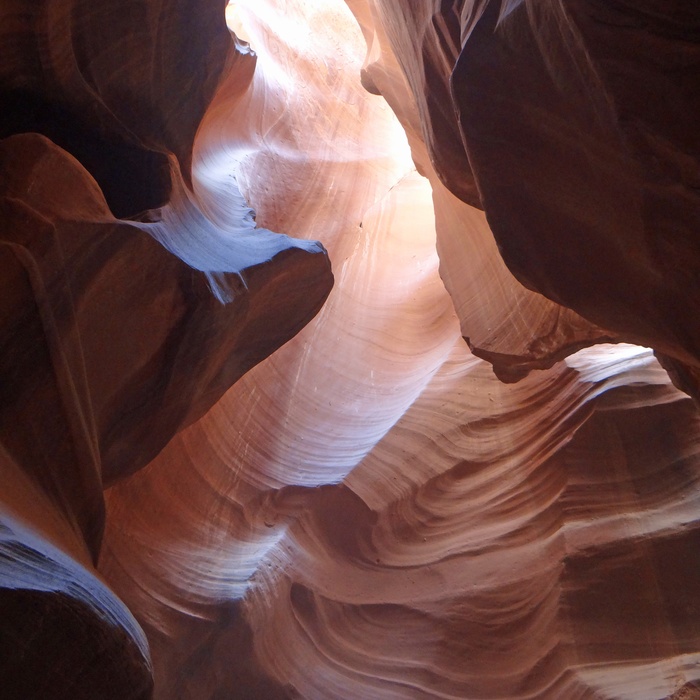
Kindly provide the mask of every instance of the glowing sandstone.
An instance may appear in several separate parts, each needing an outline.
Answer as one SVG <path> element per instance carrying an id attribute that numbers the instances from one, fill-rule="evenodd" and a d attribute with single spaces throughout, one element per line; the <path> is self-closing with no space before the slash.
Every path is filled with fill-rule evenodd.
<path id="1" fill-rule="evenodd" d="M 700 360 L 697 318 L 699 294 L 695 237 L 699 222 L 698 167 L 699 141 L 694 119 L 700 108 L 697 71 L 700 10 L 685 3 L 650 0 L 634 7 L 626 3 L 566 2 L 426 2 L 419 5 L 383 0 L 354 1 L 351 6 L 365 6 L 362 17 L 372 16 L 375 44 L 366 71 L 390 102 L 394 93 L 381 87 L 381 79 L 392 60 L 401 65 L 420 117 L 422 135 L 441 181 L 461 199 L 483 208 L 506 265 L 523 284 L 601 326 L 609 336 L 654 347 L 683 388 L 696 394 Z M 586 336 L 580 320 L 568 313 L 561 330 L 563 343 Z"/>
<path id="2" fill-rule="evenodd" d="M 128 610 L 146 632 L 157 699 L 278 698 L 692 698 L 700 652 L 697 564 L 698 422 L 692 402 L 673 387 L 649 350 L 627 345 L 593 347 L 554 363 L 581 345 L 616 335 L 521 286 L 501 262 L 482 212 L 457 199 L 476 196 L 468 167 L 455 183 L 459 127 L 435 128 L 452 117 L 446 72 L 435 94 L 417 69 L 415 37 L 451 36 L 443 45 L 453 60 L 480 13 L 443 3 L 433 23 L 428 4 L 414 14 L 406 3 L 362 4 L 333 2 L 251 2 L 238 2 L 235 17 L 258 53 L 257 63 L 244 47 L 208 65 L 219 84 L 192 143 L 176 149 L 175 177 L 165 180 L 170 205 L 131 222 L 116 221 L 101 204 L 102 225 L 128 231 L 158 254 L 156 269 L 171 283 L 183 273 L 201 282 L 202 294 L 183 298 L 204 307 L 203 327 L 237 335 L 241 316 L 250 319 L 250 332 L 227 358 L 195 342 L 192 351 L 223 368 L 253 347 L 258 358 L 272 345 L 251 338 L 291 335 L 315 311 L 329 285 L 328 267 L 314 240 L 321 240 L 333 261 L 336 285 L 315 320 L 216 400 L 231 377 L 217 376 L 216 389 L 184 371 L 172 384 L 192 381 L 200 401 L 181 401 L 193 413 L 172 429 L 184 428 L 152 460 L 150 437 L 170 438 L 160 425 L 167 402 L 132 422 L 88 404 L 82 413 L 104 427 L 92 450 L 98 456 L 118 428 L 140 429 L 125 441 L 132 454 L 113 475 L 122 476 L 141 460 L 149 465 L 106 491 L 106 528 L 98 570 L 126 608 L 96 583 L 81 529 L 69 519 L 92 503 L 99 512 L 102 462 L 91 462 L 89 489 L 79 492 L 48 470 L 76 506 L 57 508 L 52 490 L 27 481 L 26 466 L 3 460 L 4 501 L 17 542 L 36 542 L 14 523 L 22 518 L 59 546 L 35 545 L 58 560 L 68 551 L 76 563 L 52 569 L 61 591 L 76 577 L 104 597 L 81 594 L 99 628 L 107 618 L 125 650 L 104 655 L 115 669 L 50 684 L 60 673 L 45 663 L 42 689 L 18 690 L 15 697 L 46 697 L 46 687 L 78 697 L 149 697 L 149 651 Z M 256 234 L 245 201 L 254 207 L 262 239 L 291 247 L 268 264 L 236 276 L 196 262 L 222 256 L 244 261 Z M 112 341 L 110 352 L 138 353 L 160 323 L 174 322 L 174 312 L 157 303 L 131 306 L 135 324 L 149 308 L 162 311 L 128 343 Z M 100 365 L 100 351 L 82 344 L 92 371 L 85 390 L 125 380 L 133 363 Z M 205 269 L 221 298 L 235 291 L 233 303 L 220 306 L 205 281 L 145 235 L 150 232 L 190 263 Z M 91 338 L 104 344 L 125 327 L 114 313 Z M 12 415 L 14 435 L 27 435 L 35 426 L 30 412 Z M 524 376 L 518 383 L 501 384 L 489 364 L 470 353 L 462 335 L 508 380 Z M 185 18 L 189 13 L 153 6 L 148 17 Z M 135 298 L 161 297 L 146 275 Z M 215 37 L 211 55 L 219 50 L 223 11 L 218 7 Z M 96 205 L 99 191 L 82 170 L 84 184 Z M 78 306 L 100 308 L 101 299 L 87 294 Z M 132 289 L 134 274 L 107 277 Z M 2 586 L 12 589 L 11 568 L 2 565 Z M 25 545 L 2 550 L 21 563 Z M 280 231 L 298 238 L 295 243 L 264 232 Z M 52 649 L 52 636 L 43 635 L 37 648 Z M 15 677 L 23 683 L 31 671 L 19 665 Z M 163 358 L 183 347 L 165 342 Z"/>
<path id="3" fill-rule="evenodd" d="M 149 468 L 109 493 L 110 524 L 102 566 L 113 585 L 140 617 L 151 639 L 159 697 L 215 697 L 216 692 L 267 697 L 349 698 L 625 696 L 665 697 L 692 678 L 698 651 L 673 653 L 649 631 L 651 612 L 670 639 L 694 639 L 694 617 L 672 623 L 654 578 L 656 556 L 647 546 L 691 548 L 684 524 L 695 519 L 696 419 L 691 403 L 673 390 L 649 351 L 627 347 L 595 349 L 507 388 L 496 380 L 489 367 L 469 354 L 438 277 L 429 224 L 416 208 L 426 197 L 405 156 L 394 148 L 394 128 L 377 98 L 354 91 L 363 48 L 349 17 L 327 3 L 299 6 L 292 25 L 269 4 L 237 4 L 238 17 L 261 56 L 249 104 L 201 135 L 202 153 L 241 152 L 238 176 L 263 225 L 323 240 L 335 262 L 336 287 L 317 320 L 284 348 L 241 380 L 203 420 L 177 437 Z M 532 342 L 532 324 L 523 322 L 517 303 L 491 300 L 489 269 L 497 270 L 517 298 L 537 298 L 508 277 L 475 242 L 465 281 L 473 290 L 472 318 L 499 310 L 507 343 Z M 453 206 L 438 211 L 438 234 L 483 216 L 438 191 L 434 197 Z M 335 61 L 338 48 L 321 33 L 342 30 L 344 52 L 355 47 L 354 60 L 342 72 Z M 254 95 L 265 95 L 272 125 L 252 119 Z M 623 626 L 630 646 L 600 646 L 598 625 L 614 640 Z M 685 569 L 676 595 L 694 595 L 694 576 Z M 321 36 L 298 44 L 298 23 L 314 27 Z M 264 136 L 250 147 L 240 135 L 253 132 Z M 339 120 L 304 118 L 336 112 Z M 688 476 L 677 481 L 677 457 Z M 608 575 L 616 577 L 613 590 L 602 585 Z M 640 590 L 629 601 L 631 580 Z M 481 272 L 480 288 L 470 280 Z"/>

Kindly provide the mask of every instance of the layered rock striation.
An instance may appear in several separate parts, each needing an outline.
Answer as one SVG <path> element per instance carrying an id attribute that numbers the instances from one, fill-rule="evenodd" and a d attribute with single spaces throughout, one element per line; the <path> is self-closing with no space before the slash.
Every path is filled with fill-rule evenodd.
<path id="1" fill-rule="evenodd" d="M 108 589 L 95 569 L 105 525 L 103 489 L 147 465 L 180 429 L 202 417 L 241 375 L 288 340 L 317 313 L 333 283 L 324 247 L 258 228 L 232 178 L 228 221 L 216 222 L 206 215 L 192 184 L 191 157 L 195 132 L 224 74 L 229 92 L 243 92 L 252 75 L 255 57 L 233 40 L 223 22 L 223 8 L 164 8 L 138 3 L 123 8 L 52 2 L 33 4 L 8 2 L 2 4 L 3 34 L 0 86 L 5 104 L 0 145 L 0 264 L 3 290 L 0 359 L 1 528 L 3 533 L 1 667 L 5 697 L 150 698 L 152 673 L 146 638 L 129 611 Z M 190 14 L 202 23 L 200 36 L 190 37 Z"/>
<path id="2" fill-rule="evenodd" d="M 700 608 L 697 558 L 700 427 L 691 394 L 696 393 L 696 140 L 698 16 L 683 3 L 386 2 L 382 0 L 264 0 L 101 3 L 1 0 L 0 91 L 7 106 L 0 118 L 0 484 L 0 674 L 7 699 L 433 698 L 654 699 L 700 697 Z"/>

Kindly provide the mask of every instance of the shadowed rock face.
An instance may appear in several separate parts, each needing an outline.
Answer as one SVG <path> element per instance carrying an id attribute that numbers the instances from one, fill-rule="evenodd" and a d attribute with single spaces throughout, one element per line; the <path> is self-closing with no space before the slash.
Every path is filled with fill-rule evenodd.
<path id="1" fill-rule="evenodd" d="M 175 154 L 185 178 L 189 180 L 192 145 L 197 128 L 214 93 L 227 60 L 233 58 L 230 34 L 220 21 L 225 3 L 182 0 L 174 2 L 148 2 L 141 0 L 122 3 L 118 11 L 109 3 L 95 3 L 82 0 L 43 0 L 39 2 L 5 0 L 0 8 L 3 27 L 3 43 L 0 53 L 0 92 L 4 106 L 0 127 L 1 135 L 31 131 L 43 133 L 77 157 L 98 181 L 117 216 L 131 215 L 166 203 L 170 189 L 169 154 Z M 238 56 L 233 61 L 246 62 L 247 56 Z"/>
<path id="2" fill-rule="evenodd" d="M 79 544 L 67 537 L 62 540 L 60 549 L 49 542 L 65 529 L 65 519 L 54 515 L 54 528 L 44 532 L 28 527 L 12 517 L 9 508 L 4 507 L 0 527 L 0 610 L 3 622 L 0 632 L 0 670 L 3 680 L 3 696 L 11 700 L 24 698 L 89 699 L 97 697 L 109 699 L 128 698 L 143 700 L 152 697 L 153 683 L 147 640 L 135 619 L 84 561 L 65 554 L 72 549 L 80 552 Z M 32 506 L 36 509 L 50 505 L 41 492 L 33 498 Z M 12 473 L 3 454 L 2 471 L 4 483 Z M 16 498 L 21 478 L 16 477 L 8 492 Z M 54 514 L 45 511 L 38 517 L 46 524 Z M 3 495 L 3 501 L 7 500 L 7 490 Z"/>
<path id="3" fill-rule="evenodd" d="M 698 373 L 697 305 L 699 300 L 696 235 L 700 208 L 698 189 L 700 144 L 694 118 L 700 108 L 696 68 L 700 59 L 700 11 L 683 3 L 584 2 L 548 2 L 461 3 L 459 11 L 448 3 L 432 3 L 434 11 L 409 11 L 404 3 L 374 3 L 390 28 L 391 44 L 409 79 L 419 102 L 428 111 L 436 93 L 451 104 L 451 127 L 447 130 L 423 118 L 430 153 L 443 182 L 463 200 L 476 203 L 465 194 L 465 170 L 442 150 L 457 151 L 468 159 L 480 202 L 507 266 L 521 282 L 622 338 L 647 345 L 689 367 L 687 374 Z M 420 31 L 400 32 L 407 13 L 420 25 Z M 455 36 L 462 37 L 458 55 L 453 49 Z M 461 148 L 454 138 L 455 127 L 462 136 Z M 449 96 L 443 85 L 449 80 Z"/>
<path id="4" fill-rule="evenodd" d="M 682 3 L 389 2 L 384 0 L 240 0 L 226 9 L 217 2 L 0 2 L 0 207 L 0 695 L 15 700 L 87 698 L 139 700 L 494 698 L 684 700 L 698 696 L 700 643 L 698 543 L 700 432 L 695 404 L 670 383 L 695 393 L 698 373 L 696 326 L 697 50 L 697 13 Z"/>
<path id="5" fill-rule="evenodd" d="M 100 581 L 95 568 L 104 528 L 104 488 L 147 465 L 180 429 L 202 417 L 237 379 L 294 335 L 316 314 L 332 286 L 331 268 L 321 244 L 292 240 L 256 226 L 233 181 L 230 185 L 235 212 L 226 226 L 216 226 L 203 214 L 190 182 L 193 138 L 223 74 L 229 72 L 228 95 L 240 94 L 251 80 L 255 58 L 235 45 L 223 21 L 223 8 L 168 7 L 8 2 L 0 6 L 4 34 L 0 60 L 0 87 L 5 105 L 0 146 L 0 387 L 0 429 L 1 463 L 0 528 L 7 533 L 0 574 L 2 693 L 9 698 L 147 698 L 152 694 L 152 676 L 147 642 L 132 615 Z M 114 218 L 157 206 L 134 221 Z"/>

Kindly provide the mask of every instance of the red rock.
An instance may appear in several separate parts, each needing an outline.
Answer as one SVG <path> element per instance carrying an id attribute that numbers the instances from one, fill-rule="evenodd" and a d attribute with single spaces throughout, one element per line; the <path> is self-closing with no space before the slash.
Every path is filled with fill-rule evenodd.
<path id="1" fill-rule="evenodd" d="M 15 699 L 62 697 L 207 700 L 224 697 L 285 698 L 691 698 L 697 691 L 700 652 L 697 547 L 700 424 L 694 404 L 669 381 L 695 391 L 693 202 L 694 112 L 696 93 L 694 11 L 681 4 L 494 3 L 240 0 L 226 11 L 229 22 L 253 47 L 225 39 L 222 8 L 198 3 L 104 5 L 0 2 L 0 90 L 20 100 L 0 116 L 5 133 L 42 130 L 1 141 L 0 374 L 0 674 Z M 331 294 L 329 262 L 316 238 L 329 250 L 337 282 Z M 654 351 L 619 341 L 648 341 Z"/>

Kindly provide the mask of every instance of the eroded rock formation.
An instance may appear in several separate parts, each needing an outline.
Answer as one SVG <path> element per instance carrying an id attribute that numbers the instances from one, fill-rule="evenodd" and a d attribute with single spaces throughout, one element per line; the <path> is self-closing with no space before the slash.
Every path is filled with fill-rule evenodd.
<path id="1" fill-rule="evenodd" d="M 568 2 L 428 2 L 420 11 L 404 3 L 367 0 L 362 13 L 374 16 L 372 47 L 366 71 L 390 102 L 395 93 L 381 88 L 381 81 L 398 61 L 418 110 L 425 143 L 440 180 L 459 198 L 483 209 L 506 265 L 522 283 L 624 339 L 650 346 L 669 358 L 667 364 L 685 367 L 684 389 L 691 388 L 698 369 L 697 309 L 698 299 L 695 234 L 700 222 L 698 144 L 695 116 L 700 110 L 697 70 L 700 53 L 700 10 L 684 2 Z"/>
<path id="2" fill-rule="evenodd" d="M 220 699 L 225 698 L 628 698 L 633 700 L 700 697 L 700 568 L 698 560 L 700 429 L 695 403 L 674 387 L 652 352 L 657 351 L 679 387 L 696 392 L 697 178 L 698 16 L 684 3 L 387 2 L 383 0 L 240 0 L 225 10 L 221 2 L 101 2 L 1 0 L 0 90 L 5 104 L 0 145 L 0 382 L 0 673 L 6 698 Z"/>

